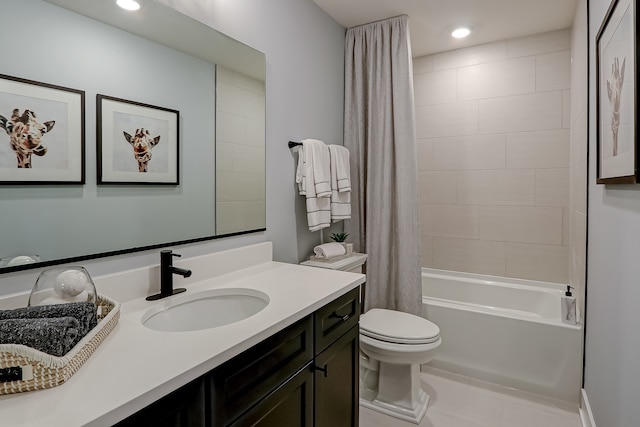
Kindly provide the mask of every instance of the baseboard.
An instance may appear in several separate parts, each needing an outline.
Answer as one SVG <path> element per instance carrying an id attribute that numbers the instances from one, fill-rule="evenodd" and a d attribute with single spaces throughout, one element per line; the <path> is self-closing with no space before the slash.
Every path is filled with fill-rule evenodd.
<path id="1" fill-rule="evenodd" d="M 592 413 L 588 398 L 585 389 L 581 389 L 581 395 L 579 411 L 580 419 L 583 427 L 596 427 L 595 421 Z"/>

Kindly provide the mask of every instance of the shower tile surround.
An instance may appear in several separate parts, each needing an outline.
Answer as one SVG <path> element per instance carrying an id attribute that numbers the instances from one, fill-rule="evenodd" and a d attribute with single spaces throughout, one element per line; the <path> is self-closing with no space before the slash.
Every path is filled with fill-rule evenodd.
<path id="1" fill-rule="evenodd" d="M 423 250 L 422 266 L 453 270 L 564 283 L 569 283 L 570 259 L 570 224 L 574 211 L 571 207 L 570 189 L 572 180 L 579 172 L 571 169 L 571 125 L 576 120 L 571 111 L 572 95 L 571 30 L 562 30 L 522 38 L 506 40 L 414 59 L 414 88 L 415 92 L 420 199 L 420 216 Z"/>

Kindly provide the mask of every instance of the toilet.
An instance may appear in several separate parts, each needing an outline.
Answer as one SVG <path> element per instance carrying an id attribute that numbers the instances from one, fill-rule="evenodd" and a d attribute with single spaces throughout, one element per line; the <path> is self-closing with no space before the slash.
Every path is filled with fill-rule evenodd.
<path id="1" fill-rule="evenodd" d="M 421 387 L 420 365 L 430 361 L 441 344 L 440 331 L 437 325 L 421 317 L 398 311 L 374 308 L 362 315 L 360 321 L 360 405 L 403 420 L 419 424 L 427 409 L 429 397 Z"/>

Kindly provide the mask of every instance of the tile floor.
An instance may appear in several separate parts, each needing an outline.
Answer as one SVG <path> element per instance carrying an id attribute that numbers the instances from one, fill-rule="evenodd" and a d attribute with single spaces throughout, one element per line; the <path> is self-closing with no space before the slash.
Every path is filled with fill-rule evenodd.
<path id="1" fill-rule="evenodd" d="M 422 374 L 424 390 L 431 396 L 426 414 L 419 427 L 582 427 L 577 406 L 536 396 L 468 378 L 428 368 Z M 416 425 L 360 407 L 360 427 L 415 427 Z"/>

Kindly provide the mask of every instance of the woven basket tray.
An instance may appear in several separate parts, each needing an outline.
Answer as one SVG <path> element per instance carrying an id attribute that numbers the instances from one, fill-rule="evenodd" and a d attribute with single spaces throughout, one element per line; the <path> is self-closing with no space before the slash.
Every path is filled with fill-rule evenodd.
<path id="1" fill-rule="evenodd" d="M 6 380 L 14 376 L 21 379 L 10 381 L 0 382 L 0 395 L 50 388 L 60 385 L 69 379 L 91 355 L 118 322 L 120 314 L 120 304 L 102 295 L 98 295 L 98 324 L 65 355 L 59 357 L 53 356 L 24 345 L 12 344 L 0 344 L 0 367 Z"/>

